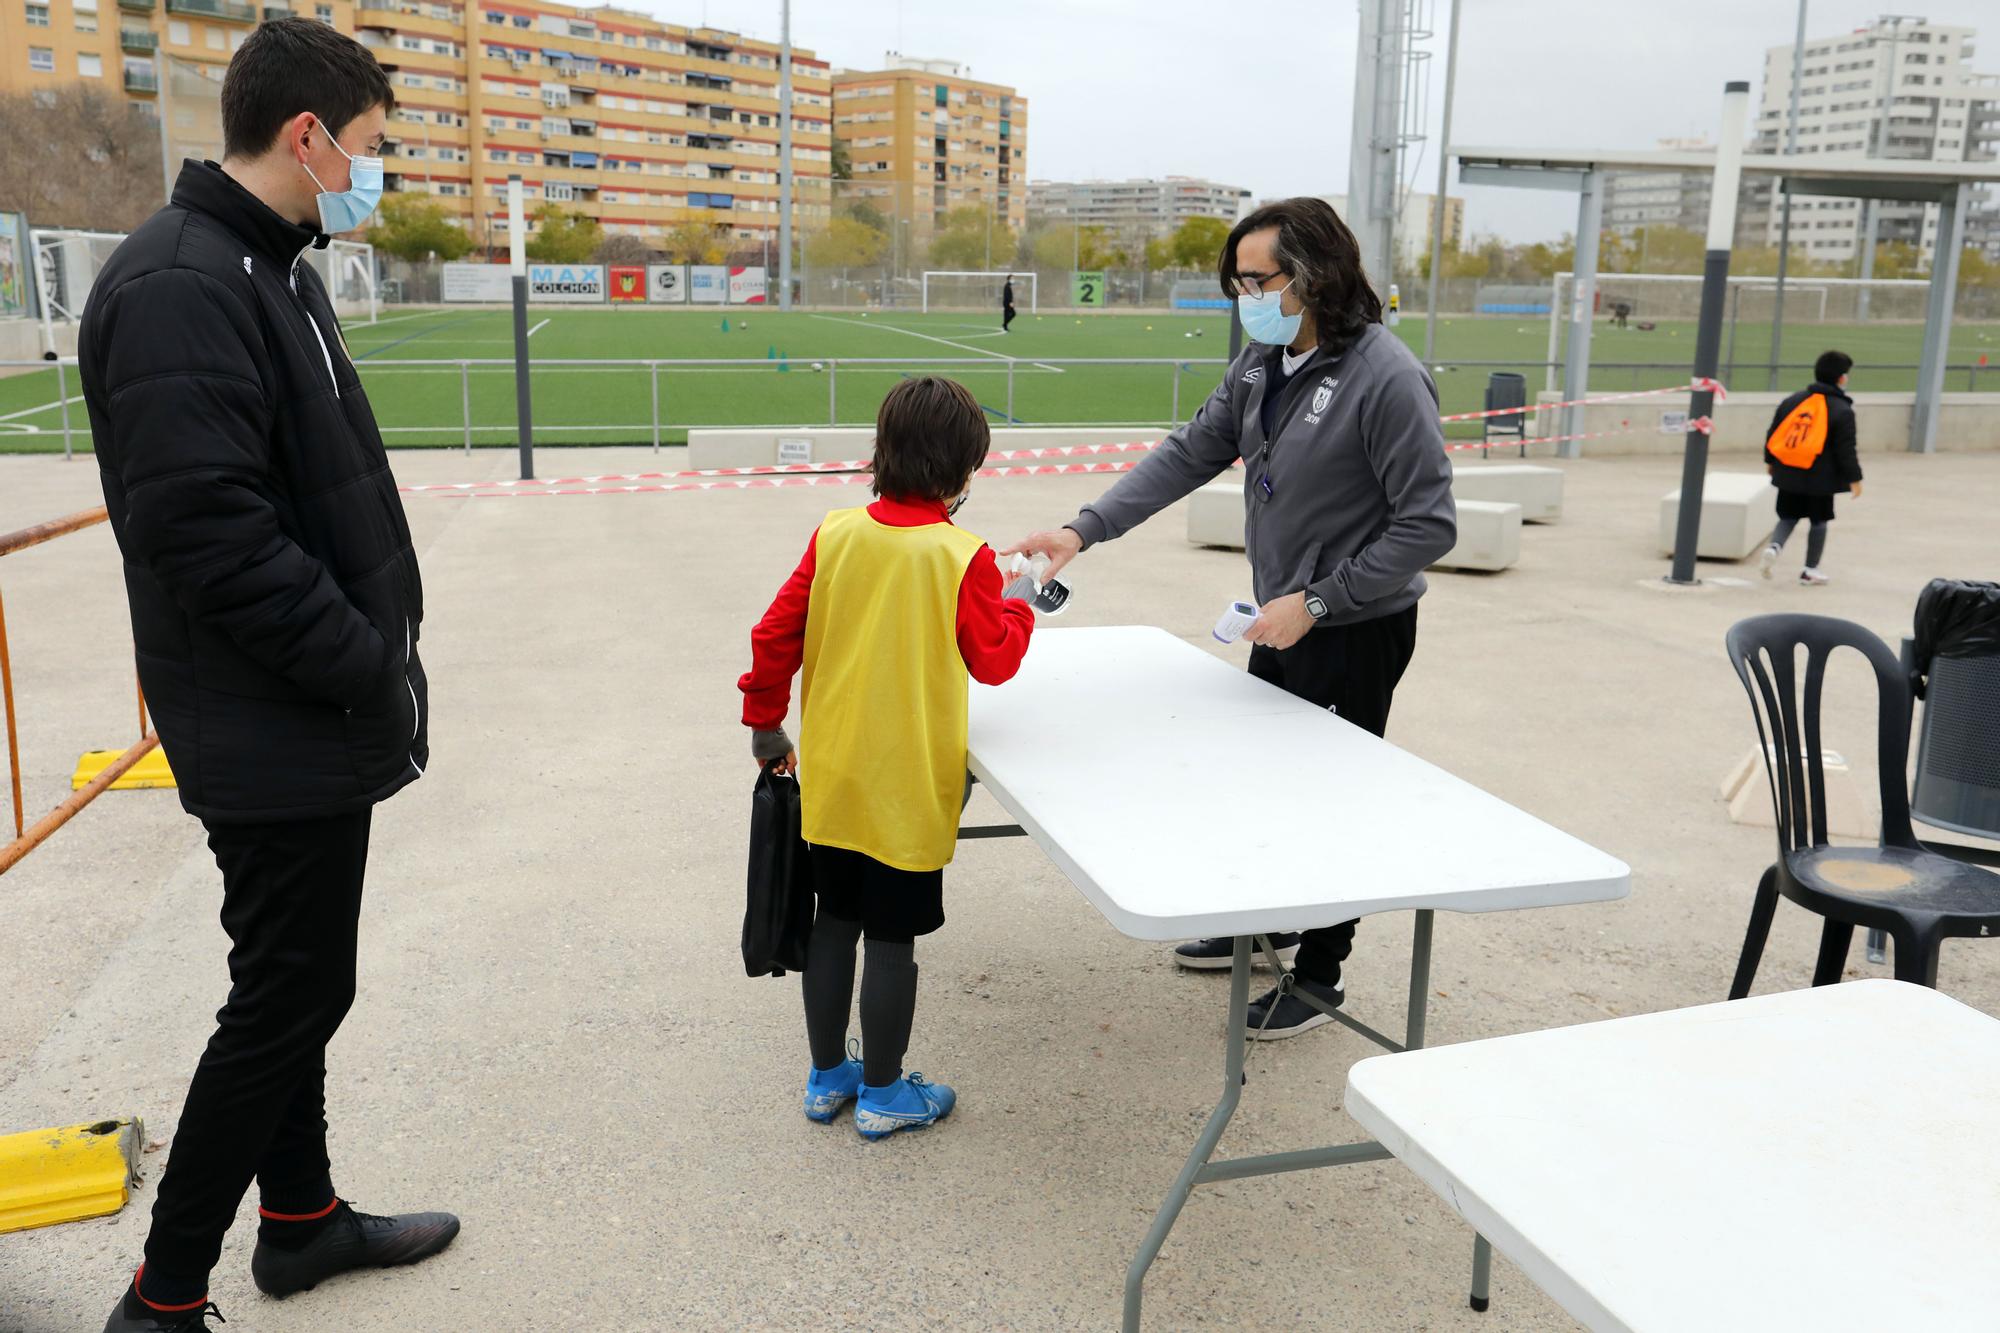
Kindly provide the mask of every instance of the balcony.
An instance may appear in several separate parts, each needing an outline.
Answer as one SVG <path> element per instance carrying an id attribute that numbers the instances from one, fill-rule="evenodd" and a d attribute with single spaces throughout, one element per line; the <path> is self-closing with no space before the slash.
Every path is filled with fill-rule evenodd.
<path id="1" fill-rule="evenodd" d="M 259 6 L 236 0 L 166 0 L 167 13 L 188 15 L 254 24 L 259 20 Z"/>
<path id="2" fill-rule="evenodd" d="M 138 13 L 150 13 L 156 8 L 156 0 L 119 0 L 118 6 L 121 10 Z"/>
<path id="3" fill-rule="evenodd" d="M 158 93 L 158 77 L 156 71 L 127 68 L 124 72 L 123 85 L 127 92 L 142 93 Z"/>
<path id="4" fill-rule="evenodd" d="M 150 55 L 158 48 L 158 36 L 153 32 L 142 30 L 121 29 L 120 34 L 121 49 L 128 53 Z"/>

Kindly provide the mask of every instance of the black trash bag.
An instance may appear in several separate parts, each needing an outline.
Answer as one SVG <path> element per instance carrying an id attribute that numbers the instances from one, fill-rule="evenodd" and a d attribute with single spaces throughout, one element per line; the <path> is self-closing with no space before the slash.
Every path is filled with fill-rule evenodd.
<path id="1" fill-rule="evenodd" d="M 1920 596 L 1914 616 L 1915 670 L 1920 681 L 1928 676 L 1933 657 L 1964 658 L 2000 655 L 2000 583 L 1943 579 L 1932 579 Z"/>
<path id="2" fill-rule="evenodd" d="M 753 790 L 747 885 L 747 905 L 742 934 L 742 954 L 748 976 L 780 976 L 789 971 L 804 971 L 815 905 L 808 851 L 801 835 L 801 800 L 797 779 L 776 771 L 775 762 L 763 768 Z"/>

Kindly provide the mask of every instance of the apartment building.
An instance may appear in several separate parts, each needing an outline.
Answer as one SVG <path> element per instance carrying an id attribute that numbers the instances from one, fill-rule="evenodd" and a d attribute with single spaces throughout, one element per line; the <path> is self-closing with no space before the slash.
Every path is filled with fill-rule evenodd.
<path id="1" fill-rule="evenodd" d="M 1251 206 L 1250 190 L 1185 175 L 1151 179 L 1063 181 L 1032 181 L 1029 186 L 1028 212 L 1031 221 L 1043 220 L 1104 228 L 1121 237 L 1141 241 L 1167 236 L 1186 221 L 1200 216 L 1232 224 L 1247 214 Z"/>
<path id="2" fill-rule="evenodd" d="M 890 52 L 879 71 L 837 71 L 832 78 L 835 132 L 845 145 L 853 179 L 840 185 L 840 201 L 867 203 L 891 221 L 896 246 L 905 255 L 919 252 L 934 230 L 936 220 L 953 209 L 977 205 L 1018 232 L 1027 222 L 1026 147 L 1029 103 L 1010 86 L 972 79 L 957 62 L 917 59 Z"/>
<path id="3" fill-rule="evenodd" d="M 1978 73 L 1971 66 L 1977 31 L 1906 16 L 1886 16 L 1853 32 L 1807 40 L 1802 57 L 1796 151 L 1947 162 L 1991 161 L 2000 145 L 2000 76 Z M 1848 261 L 1858 254 L 1865 208 L 1862 200 L 1799 196 L 1794 200 L 1791 239 L 1812 260 Z M 1788 44 L 1768 49 L 1753 143 L 1757 152 L 1783 152 L 1789 127 L 1794 47 Z M 1875 205 L 1876 240 L 1916 244 L 1927 261 L 1936 236 L 1937 206 L 1885 201 Z M 1967 241 L 2000 255 L 2000 209 L 1987 189 L 1976 190 L 1967 218 Z M 1778 210 L 1768 205 L 1768 191 L 1752 202 L 1764 224 L 1762 242 L 1776 245 L 1780 230 Z"/>
<path id="4" fill-rule="evenodd" d="M 778 45 L 714 29 L 667 24 L 635 11 L 538 3 L 449 3 L 427 0 L 322 0 L 295 11 L 349 33 L 375 54 L 398 95 L 384 164 L 387 190 L 432 195 L 490 251 L 505 247 L 507 177 L 519 173 L 532 201 L 550 201 L 597 219 L 608 233 L 652 238 L 690 221 L 712 227 L 732 249 L 778 241 L 780 187 Z M 163 54 L 176 63 L 169 99 L 219 83 L 220 70 L 260 20 L 295 12 L 285 4 L 250 5 L 239 0 L 0 0 L 0 91 L 30 90 L 60 81 L 98 79 L 157 118 Z M 795 224 L 808 228 L 830 211 L 832 93 L 828 64 L 796 46 L 792 58 Z M 214 154 L 213 108 L 169 101 L 174 150 Z"/>

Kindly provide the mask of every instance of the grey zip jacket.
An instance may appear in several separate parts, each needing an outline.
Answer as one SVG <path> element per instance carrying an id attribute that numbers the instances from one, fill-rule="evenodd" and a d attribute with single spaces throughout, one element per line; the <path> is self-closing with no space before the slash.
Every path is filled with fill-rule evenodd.
<path id="1" fill-rule="evenodd" d="M 1456 542 L 1456 514 L 1434 383 L 1412 351 L 1379 323 L 1340 356 L 1318 350 L 1288 378 L 1282 373 L 1281 348 L 1245 347 L 1197 414 L 1070 523 L 1087 547 L 1117 538 L 1243 460 L 1247 551 L 1259 605 L 1305 589 L 1320 596 L 1329 608 L 1322 625 L 1352 624 L 1399 612 L 1416 603 L 1427 587 L 1422 570 L 1449 551 Z M 1273 438 L 1267 441 L 1260 422 L 1265 394 L 1280 393 Z"/>

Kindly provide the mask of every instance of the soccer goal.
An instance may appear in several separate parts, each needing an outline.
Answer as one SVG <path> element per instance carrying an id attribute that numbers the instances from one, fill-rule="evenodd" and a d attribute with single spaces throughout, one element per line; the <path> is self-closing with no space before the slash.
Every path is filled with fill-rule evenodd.
<path id="1" fill-rule="evenodd" d="M 372 245 L 335 239 L 323 250 L 306 250 L 307 259 L 318 272 L 333 304 L 336 314 L 343 323 L 375 323 L 378 315 L 376 256 Z"/>
<path id="2" fill-rule="evenodd" d="M 1005 283 L 1011 278 L 1016 285 L 1016 302 L 1020 305 L 1020 284 L 1026 283 L 1026 303 L 1031 313 L 1038 310 L 1036 273 L 1023 271 L 927 271 L 921 274 L 921 309 L 925 314 L 935 310 L 987 310 L 999 307 Z"/>
<path id="3" fill-rule="evenodd" d="M 58 328 L 62 325 L 74 325 L 80 318 L 95 278 L 118 245 L 126 238 L 125 234 L 65 229 L 39 229 L 31 229 L 30 238 L 34 262 L 33 277 L 38 317 L 42 328 L 44 356 L 52 359 L 59 353 Z"/>

